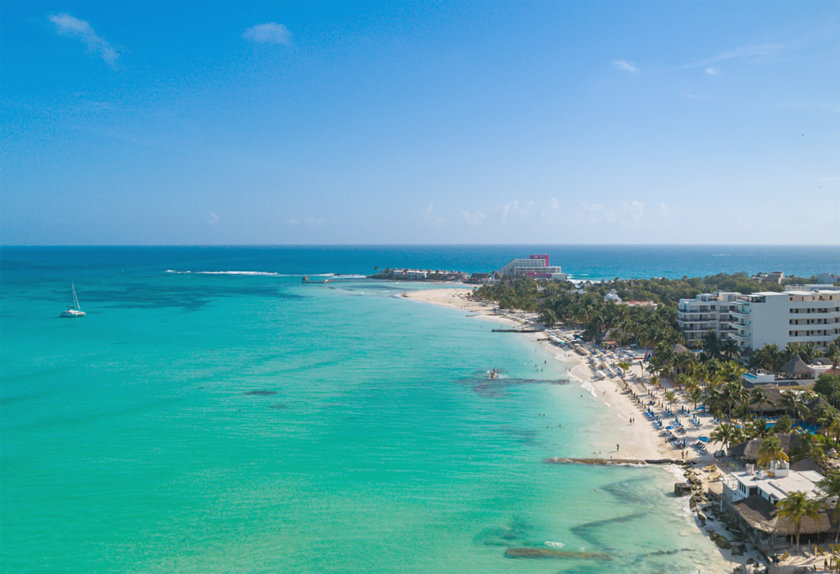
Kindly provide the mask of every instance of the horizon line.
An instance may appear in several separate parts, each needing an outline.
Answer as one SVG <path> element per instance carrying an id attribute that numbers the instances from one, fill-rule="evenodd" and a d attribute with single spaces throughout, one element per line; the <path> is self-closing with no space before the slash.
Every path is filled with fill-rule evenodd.
<path id="1" fill-rule="evenodd" d="M 798 248 L 833 247 L 840 248 L 840 244 L 798 243 L 794 244 L 776 243 L 210 243 L 206 244 L 194 243 L 186 243 L 136 244 L 132 243 L 98 244 L 36 244 L 17 243 L 13 244 L 0 244 L 0 248 L 147 248 L 239 248 L 253 247 L 264 248 L 293 247 L 297 248 L 338 247 L 777 247 Z"/>

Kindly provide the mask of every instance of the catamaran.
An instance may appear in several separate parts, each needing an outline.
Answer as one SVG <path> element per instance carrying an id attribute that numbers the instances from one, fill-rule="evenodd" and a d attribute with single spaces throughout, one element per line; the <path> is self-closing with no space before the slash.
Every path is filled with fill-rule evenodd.
<path id="1" fill-rule="evenodd" d="M 74 305 L 69 307 L 61 313 L 61 317 L 66 318 L 76 318 L 83 317 L 87 314 L 80 309 L 78 298 L 75 289 L 74 284 L 71 283 L 71 287 L 73 295 Z"/>

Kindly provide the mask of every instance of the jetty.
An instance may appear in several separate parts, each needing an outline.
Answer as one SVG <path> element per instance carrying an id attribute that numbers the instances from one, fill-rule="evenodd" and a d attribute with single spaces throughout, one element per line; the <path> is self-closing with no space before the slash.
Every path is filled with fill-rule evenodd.
<path id="1" fill-rule="evenodd" d="M 499 332 L 522 333 L 540 333 L 544 331 L 544 329 L 529 328 L 509 329 L 501 329 L 495 328 L 497 329 L 492 329 L 492 332 Z"/>
<path id="2" fill-rule="evenodd" d="M 660 465 L 671 464 L 684 465 L 688 462 L 683 459 L 672 459 L 668 458 L 652 459 L 607 458 L 609 459 L 599 458 L 576 458 L 554 457 L 546 459 L 544 462 L 552 464 L 567 464 L 600 465 L 606 466 L 615 465 Z"/>

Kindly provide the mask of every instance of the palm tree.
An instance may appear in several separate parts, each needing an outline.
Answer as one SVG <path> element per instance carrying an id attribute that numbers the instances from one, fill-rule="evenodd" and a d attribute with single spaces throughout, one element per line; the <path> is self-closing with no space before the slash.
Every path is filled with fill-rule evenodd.
<path id="1" fill-rule="evenodd" d="M 793 421 L 786 413 L 776 420 L 773 429 L 776 434 L 786 434 L 790 431 Z"/>
<path id="2" fill-rule="evenodd" d="M 758 418 L 750 422 L 747 429 L 748 438 L 766 438 L 773 435 L 774 428 L 770 426 L 762 419 Z"/>
<path id="3" fill-rule="evenodd" d="M 729 416 L 728 417 L 731 422 L 732 419 L 732 413 L 733 407 L 741 405 L 749 401 L 750 395 L 739 379 L 728 383 L 723 388 L 723 395 L 727 403 Z"/>
<path id="4" fill-rule="evenodd" d="M 738 441 L 741 437 L 741 430 L 731 424 L 721 423 L 710 435 L 711 440 L 716 443 L 720 443 L 724 450 L 728 451 L 728 446 Z"/>
<path id="5" fill-rule="evenodd" d="M 797 550 L 799 549 L 801 525 L 803 518 L 807 517 L 815 520 L 819 520 L 819 502 L 816 500 L 809 500 L 804 492 L 794 491 L 786 498 L 776 503 L 779 509 L 777 514 L 781 517 L 785 517 L 794 522 Z"/>
<path id="6" fill-rule="evenodd" d="M 758 449 L 758 457 L 757 464 L 760 466 L 769 466 L 770 461 L 778 460 L 789 461 L 789 458 L 782 448 L 780 440 L 777 436 L 770 436 L 762 441 L 762 442 Z"/>
<path id="7" fill-rule="evenodd" d="M 687 387 L 692 381 L 691 376 L 686 373 L 679 373 L 676 377 L 675 381 L 674 381 L 677 388 L 680 389 Z"/>
<path id="8" fill-rule="evenodd" d="M 786 391 L 782 393 L 781 404 L 780 406 L 790 413 L 794 419 L 804 420 L 804 418 L 810 414 L 810 410 L 805 403 L 800 394 L 790 391 Z"/>
<path id="9" fill-rule="evenodd" d="M 729 360 L 721 364 L 719 375 L 724 382 L 733 382 L 740 381 L 742 374 L 747 371 L 739 364 L 734 361 Z"/>
<path id="10" fill-rule="evenodd" d="M 763 405 L 768 403 L 768 397 L 766 391 L 760 388 L 756 387 L 750 391 L 750 397 L 749 399 L 751 404 L 756 404 L 757 406 L 756 410 L 761 411 Z"/>
<path id="11" fill-rule="evenodd" d="M 688 394 L 690 398 L 693 402 L 693 408 L 696 409 L 697 407 L 697 403 L 702 399 L 704 395 L 704 391 L 700 388 L 696 386 L 693 386 L 688 389 Z"/>
<path id="12" fill-rule="evenodd" d="M 818 482 L 818 486 L 825 492 L 824 505 L 831 511 L 830 515 L 835 526 L 835 544 L 840 538 L 840 471 L 835 470 L 827 473 L 826 477 L 822 481 Z M 834 500 L 833 505 L 829 500 Z"/>
<path id="13" fill-rule="evenodd" d="M 693 353 L 689 352 L 679 352 L 674 358 L 674 367 L 678 375 L 679 374 L 689 374 L 693 372 L 693 368 L 697 364 L 697 360 Z"/>
<path id="14" fill-rule="evenodd" d="M 721 343 L 721 351 L 725 356 L 727 360 L 731 360 L 735 356 L 740 355 L 740 348 L 736 342 L 732 339 L 728 338 Z"/>
<path id="15" fill-rule="evenodd" d="M 830 420 L 823 424 L 824 428 L 824 432 L 825 436 L 832 439 L 836 443 L 839 438 L 840 440 L 840 416 L 833 416 Z"/>

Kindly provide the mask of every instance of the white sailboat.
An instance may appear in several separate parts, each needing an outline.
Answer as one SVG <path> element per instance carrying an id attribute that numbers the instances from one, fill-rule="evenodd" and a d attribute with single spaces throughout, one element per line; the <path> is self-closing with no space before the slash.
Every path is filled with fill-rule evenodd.
<path id="1" fill-rule="evenodd" d="M 66 318 L 76 318 L 83 317 L 87 314 L 79 308 L 80 307 L 74 284 L 71 283 L 71 287 L 73 295 L 74 304 L 73 306 L 69 306 L 66 310 L 62 312 L 61 317 Z"/>

